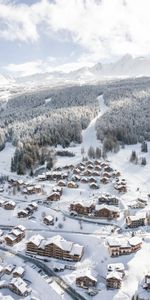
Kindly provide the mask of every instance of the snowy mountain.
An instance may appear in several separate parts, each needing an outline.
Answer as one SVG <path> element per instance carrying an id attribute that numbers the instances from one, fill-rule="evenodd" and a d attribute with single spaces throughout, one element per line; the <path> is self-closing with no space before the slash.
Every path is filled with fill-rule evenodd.
<path id="1" fill-rule="evenodd" d="M 134 58 L 130 55 L 127 54 L 117 61 L 112 63 L 106 63 L 104 64 L 99 62 L 90 68 L 86 66 L 79 69 L 68 72 L 57 71 L 42 73 L 34 74 L 34 75 L 17 78 L 14 80 L 18 84 L 28 84 L 32 85 L 36 84 L 40 85 L 47 84 L 63 84 L 71 82 L 85 82 L 98 81 L 102 79 L 106 79 L 122 77 L 129 77 L 146 76 L 150 76 L 150 57 L 140 57 Z M 8 81 L 4 77 L 2 82 Z"/>

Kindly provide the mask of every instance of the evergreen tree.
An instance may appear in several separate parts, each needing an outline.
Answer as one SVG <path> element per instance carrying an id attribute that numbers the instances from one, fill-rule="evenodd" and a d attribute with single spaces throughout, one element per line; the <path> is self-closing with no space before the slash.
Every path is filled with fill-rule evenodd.
<path id="1" fill-rule="evenodd" d="M 93 147 L 91 145 L 88 150 L 88 157 L 91 158 L 95 158 L 95 151 Z"/>
<path id="2" fill-rule="evenodd" d="M 141 152 L 146 152 L 144 153 L 148 152 L 148 146 L 146 142 L 144 140 L 141 145 Z"/>
<path id="3" fill-rule="evenodd" d="M 101 157 L 101 150 L 98 146 L 96 149 L 95 155 L 97 159 L 100 159 Z"/>
<path id="4" fill-rule="evenodd" d="M 136 152 L 137 151 L 132 151 L 130 158 L 130 162 L 137 164 L 138 162 L 138 158 Z"/>
<path id="5" fill-rule="evenodd" d="M 147 164 L 146 158 L 144 157 L 142 157 L 141 161 L 141 165 L 144 166 Z"/>

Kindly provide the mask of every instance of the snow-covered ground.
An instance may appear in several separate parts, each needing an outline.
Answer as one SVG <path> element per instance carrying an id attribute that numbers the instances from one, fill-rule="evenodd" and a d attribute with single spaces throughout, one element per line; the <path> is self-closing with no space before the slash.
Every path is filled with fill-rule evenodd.
<path id="1" fill-rule="evenodd" d="M 112 258 L 109 255 L 106 243 L 108 236 L 113 236 L 119 238 L 125 236 L 130 237 L 132 233 L 128 230 L 119 235 L 117 232 L 111 233 L 112 226 L 107 226 L 85 222 L 69 218 L 69 216 L 64 216 L 64 212 L 67 212 L 69 205 L 74 201 L 92 201 L 97 198 L 99 193 L 107 192 L 119 196 L 120 200 L 121 216 L 117 224 L 123 227 L 123 221 L 124 211 L 133 201 L 139 197 L 147 199 L 148 204 L 142 211 L 150 211 L 150 201 L 147 196 L 150 192 L 149 181 L 150 183 L 150 143 L 148 143 L 149 153 L 141 153 L 140 144 L 128 146 L 116 153 L 109 153 L 107 157 L 111 166 L 121 172 L 122 177 L 126 179 L 128 190 L 126 194 L 120 194 L 114 189 L 112 181 L 106 185 L 100 184 L 100 190 L 96 191 L 91 191 L 88 184 L 79 184 L 79 188 L 75 190 L 65 188 L 61 200 L 52 204 L 49 207 L 41 203 L 38 207 L 38 211 L 34 213 L 31 219 L 18 219 L 17 214 L 18 210 L 25 208 L 28 203 L 34 200 L 42 199 L 52 192 L 52 187 L 57 183 L 48 181 L 41 183 L 45 193 L 26 197 L 19 192 L 14 193 L 7 190 L 7 186 L 5 186 L 5 191 L 1 194 L 1 198 L 9 198 L 16 201 L 16 208 L 12 211 L 7 211 L 0 207 L 0 225 L 15 225 L 20 224 L 24 225 L 27 229 L 26 239 L 14 247 L 16 250 L 25 251 L 25 241 L 36 232 L 46 237 L 50 237 L 58 233 L 67 239 L 83 245 L 85 250 L 81 262 L 76 263 L 76 271 L 66 270 L 60 274 L 66 281 L 88 300 L 91 299 L 82 289 L 76 287 L 75 283 L 75 279 L 82 269 L 88 266 L 94 268 L 98 274 L 98 285 L 99 293 L 93 298 L 97 300 L 101 299 L 106 300 L 130 300 L 140 287 L 145 275 L 150 269 L 150 231 L 148 225 L 136 231 L 137 236 L 142 236 L 144 240 L 141 250 L 134 254 Z M 81 145 L 76 145 L 67 149 L 75 153 L 75 156 L 70 158 L 62 157 L 58 157 L 56 166 L 63 166 L 67 164 L 76 164 L 82 160 L 81 148 L 83 147 L 86 153 L 91 145 L 95 148 L 102 145 L 97 141 L 95 127 L 96 120 L 106 112 L 108 108 L 104 103 L 103 96 L 99 96 L 100 111 L 97 117 L 92 120 L 87 129 L 83 131 L 83 141 Z M 32 281 L 33 297 L 37 297 L 41 300 L 58 299 L 70 300 L 67 294 L 60 295 L 62 293 L 55 282 L 49 286 L 42 277 L 29 265 L 27 268 L 28 279 Z M 120 262 L 125 263 L 126 275 L 120 290 L 107 290 L 105 286 L 105 278 L 107 271 L 107 263 Z M 0 152 L 0 173 L 10 175 L 10 162 L 15 150 L 13 146 L 7 143 L 5 149 Z M 142 166 L 139 164 L 135 165 L 129 162 L 132 150 L 135 150 L 139 158 L 144 156 L 147 160 L 147 166 Z M 55 218 L 54 226 L 48 226 L 43 224 L 43 213 L 47 215 L 51 215 Z M 1 290 L 0 296 L 6 294 L 6 291 Z M 134 215 L 140 209 L 131 210 Z M 51 267 L 55 260 L 51 259 L 49 266 Z M 9 255 L 6 255 L 5 259 L 9 260 Z M 19 298 L 13 295 L 14 299 Z M 32 180 L 37 183 L 36 179 Z M 61 228 L 60 224 L 64 225 Z M 12 261 L 15 258 L 11 257 Z"/>

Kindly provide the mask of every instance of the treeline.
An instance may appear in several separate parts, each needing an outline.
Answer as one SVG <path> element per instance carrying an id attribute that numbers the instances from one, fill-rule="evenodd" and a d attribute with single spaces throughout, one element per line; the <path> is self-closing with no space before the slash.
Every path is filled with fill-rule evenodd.
<path id="1" fill-rule="evenodd" d="M 4 140 L 10 140 L 15 146 L 19 141 L 24 142 L 28 140 L 34 139 L 34 142 L 41 146 L 48 145 L 55 145 L 60 144 L 64 147 L 67 147 L 72 141 L 74 142 L 81 143 L 82 139 L 81 133 L 88 125 L 91 120 L 95 117 L 99 110 L 97 97 L 99 92 L 99 88 L 94 88 L 87 86 L 80 87 L 76 85 L 75 87 L 71 87 L 52 89 L 23 94 L 22 94 L 11 99 L 8 102 L 0 112 L 0 125 L 2 132 L 4 135 Z"/>
<path id="2" fill-rule="evenodd" d="M 106 102 L 109 106 L 108 110 L 101 118 L 97 120 L 96 126 L 97 134 L 98 139 L 103 140 L 108 136 L 111 136 L 121 142 L 127 144 L 134 144 L 138 142 L 142 142 L 144 140 L 150 140 L 150 86 L 150 78 L 146 79 L 142 79 L 126 80 L 120 82 L 120 84 L 114 84 L 114 87 L 105 89 L 104 97 Z"/>

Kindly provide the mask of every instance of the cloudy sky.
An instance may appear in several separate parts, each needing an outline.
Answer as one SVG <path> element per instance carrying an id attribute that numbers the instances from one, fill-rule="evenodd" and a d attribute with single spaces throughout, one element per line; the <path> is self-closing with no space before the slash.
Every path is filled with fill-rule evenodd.
<path id="1" fill-rule="evenodd" d="M 46 72 L 59 69 L 68 71 L 86 65 L 90 65 L 99 62 L 104 62 L 113 61 L 127 53 L 136 56 L 150 56 L 150 0 L 11 0 L 0 0 L 0 73 L 9 73 L 18 76 L 26 75 L 41 72 Z"/>

